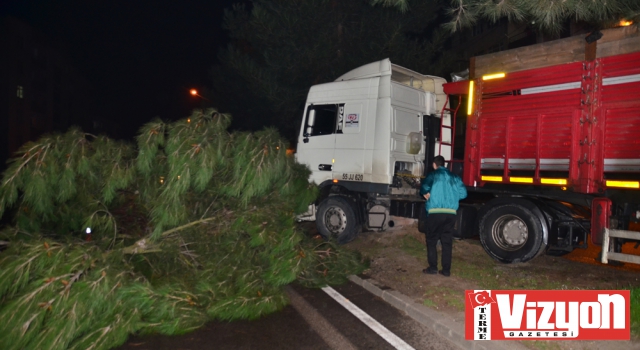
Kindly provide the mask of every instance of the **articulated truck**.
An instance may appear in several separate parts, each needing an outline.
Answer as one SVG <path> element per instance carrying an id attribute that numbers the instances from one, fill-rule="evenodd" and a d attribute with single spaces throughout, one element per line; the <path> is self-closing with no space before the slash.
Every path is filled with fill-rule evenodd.
<path id="1" fill-rule="evenodd" d="M 310 179 L 320 187 L 319 198 L 299 220 L 315 220 L 319 232 L 327 238 L 336 237 L 341 244 L 350 241 L 362 230 L 385 230 L 394 225 L 394 216 L 419 219 L 419 228 L 427 218 L 419 187 L 435 155 L 443 155 L 452 171 L 460 174 L 469 192 L 457 213 L 456 236 L 461 239 L 478 235 L 486 252 L 496 260 L 507 263 L 525 262 L 543 253 L 560 255 L 591 243 L 600 245 L 607 229 L 640 231 L 640 36 L 636 26 L 604 30 L 586 37 L 579 36 L 473 58 L 470 67 L 470 79 L 448 83 L 442 78 L 421 74 L 393 64 L 387 59 L 354 69 L 330 83 L 313 86 L 308 94 L 296 155 L 298 162 L 308 165 L 312 171 Z M 611 250 L 619 251 L 623 239 L 610 239 Z M 632 234 L 625 239 L 637 239 Z"/>

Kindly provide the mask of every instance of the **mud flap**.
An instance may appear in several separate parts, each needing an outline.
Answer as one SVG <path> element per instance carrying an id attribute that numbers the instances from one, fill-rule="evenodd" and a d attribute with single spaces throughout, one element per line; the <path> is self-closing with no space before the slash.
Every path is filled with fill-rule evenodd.
<path id="1" fill-rule="evenodd" d="M 609 228 L 609 222 L 611 211 L 611 207 L 612 203 L 610 199 L 606 198 L 599 197 L 592 200 L 591 213 L 591 242 L 595 245 L 602 245 L 604 228 Z"/>

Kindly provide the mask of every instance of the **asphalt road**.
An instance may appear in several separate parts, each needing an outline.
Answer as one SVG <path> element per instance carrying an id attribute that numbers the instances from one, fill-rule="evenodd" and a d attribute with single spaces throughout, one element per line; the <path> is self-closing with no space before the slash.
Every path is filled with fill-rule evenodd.
<path id="1" fill-rule="evenodd" d="M 212 322 L 197 331 L 181 336 L 161 336 L 133 337 L 119 349 L 135 350 L 168 349 L 192 350 L 201 349 L 390 349 L 436 349 L 440 350 L 457 349 L 453 344 L 430 329 L 420 324 L 356 284 L 350 282 L 344 285 L 332 288 L 338 293 L 337 299 L 350 307 L 354 306 L 362 311 L 359 318 L 347 309 L 326 292 L 320 289 L 307 289 L 297 286 L 289 287 L 288 292 L 292 303 L 281 311 L 254 321 Z"/>

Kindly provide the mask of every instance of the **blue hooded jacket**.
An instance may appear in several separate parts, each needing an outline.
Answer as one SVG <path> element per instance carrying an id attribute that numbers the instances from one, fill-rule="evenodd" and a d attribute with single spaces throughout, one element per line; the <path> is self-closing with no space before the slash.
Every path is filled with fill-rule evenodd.
<path id="1" fill-rule="evenodd" d="M 466 198 L 467 194 L 467 190 L 460 177 L 452 173 L 445 167 L 441 166 L 432 172 L 423 180 L 420 193 L 422 195 L 430 193 L 429 199 L 426 203 L 426 208 L 427 212 L 433 214 L 438 213 L 455 214 L 459 206 L 459 200 Z"/>

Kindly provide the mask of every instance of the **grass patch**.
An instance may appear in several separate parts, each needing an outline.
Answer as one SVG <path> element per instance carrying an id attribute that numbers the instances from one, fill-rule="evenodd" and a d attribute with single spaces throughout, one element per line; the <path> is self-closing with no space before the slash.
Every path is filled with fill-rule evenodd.
<path id="1" fill-rule="evenodd" d="M 465 311 L 464 295 L 456 292 L 449 288 L 445 287 L 436 287 L 426 291 L 424 294 L 425 299 L 423 300 L 423 304 L 430 307 L 437 308 L 438 302 L 443 303 L 449 306 L 454 308 L 459 311 Z"/>
<path id="2" fill-rule="evenodd" d="M 452 274 L 458 277 L 476 282 L 481 289 L 529 289 L 540 290 L 567 289 L 562 283 L 550 280 L 548 276 L 542 271 L 537 271 L 533 269 L 502 264 L 495 261 L 488 256 L 481 257 L 480 261 L 473 259 L 468 260 L 463 256 L 456 256 L 454 252 L 454 257 L 452 263 Z"/>
<path id="3" fill-rule="evenodd" d="M 631 288 L 630 293 L 630 313 L 631 333 L 635 336 L 640 336 L 640 288 Z"/>
<path id="4" fill-rule="evenodd" d="M 457 293 L 456 294 L 452 294 L 445 296 L 445 300 L 448 305 L 454 308 L 459 311 L 464 311 L 465 309 L 464 294 L 462 296 Z"/>
<path id="5" fill-rule="evenodd" d="M 419 258 L 426 258 L 426 248 L 425 244 L 413 236 L 410 235 L 406 235 L 401 238 L 400 243 L 400 249 L 404 251 L 410 255 Z"/>
<path id="6" fill-rule="evenodd" d="M 437 310 L 437 306 L 435 302 L 428 298 L 423 300 L 423 305 L 432 308 L 436 308 Z"/>

